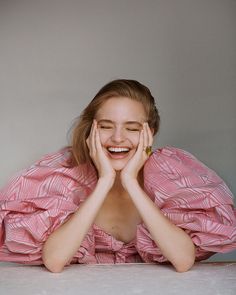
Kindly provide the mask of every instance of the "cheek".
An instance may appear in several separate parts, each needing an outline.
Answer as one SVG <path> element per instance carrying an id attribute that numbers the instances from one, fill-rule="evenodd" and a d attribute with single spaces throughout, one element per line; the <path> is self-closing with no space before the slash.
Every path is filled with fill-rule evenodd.
<path id="1" fill-rule="evenodd" d="M 140 133 L 135 133 L 137 134 L 131 134 L 129 137 L 129 139 L 135 147 L 138 146 L 140 137 Z"/>
<path id="2" fill-rule="evenodd" d="M 109 132 L 101 130 L 100 128 L 99 130 L 99 134 L 100 140 L 102 145 L 105 144 L 107 140 L 108 140 L 111 135 L 110 136 Z"/>

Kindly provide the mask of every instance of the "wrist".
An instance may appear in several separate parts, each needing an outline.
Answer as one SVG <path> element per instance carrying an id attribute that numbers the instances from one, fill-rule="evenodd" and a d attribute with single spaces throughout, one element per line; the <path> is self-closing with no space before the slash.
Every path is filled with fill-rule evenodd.
<path id="1" fill-rule="evenodd" d="M 113 185 L 115 180 L 115 178 L 113 177 L 99 177 L 97 184 L 97 185 L 102 187 L 104 190 L 108 190 L 109 191 Z"/>
<path id="2" fill-rule="evenodd" d="M 125 189 L 125 190 L 129 192 L 131 189 L 131 192 L 133 188 L 134 190 L 134 187 L 139 186 L 139 182 L 138 182 L 137 178 L 127 177 L 126 176 L 124 180 L 123 178 L 122 184 Z"/>

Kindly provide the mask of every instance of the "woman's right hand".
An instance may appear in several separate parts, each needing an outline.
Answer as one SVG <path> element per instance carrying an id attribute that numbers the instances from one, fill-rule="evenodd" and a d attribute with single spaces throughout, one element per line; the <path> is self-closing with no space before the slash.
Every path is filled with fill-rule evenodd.
<path id="1" fill-rule="evenodd" d="M 89 136 L 86 141 L 87 144 L 89 149 L 89 154 L 98 171 L 99 178 L 110 180 L 113 185 L 115 179 L 116 173 L 111 164 L 108 158 L 104 152 L 101 143 L 96 119 L 95 121 L 94 119 Z"/>

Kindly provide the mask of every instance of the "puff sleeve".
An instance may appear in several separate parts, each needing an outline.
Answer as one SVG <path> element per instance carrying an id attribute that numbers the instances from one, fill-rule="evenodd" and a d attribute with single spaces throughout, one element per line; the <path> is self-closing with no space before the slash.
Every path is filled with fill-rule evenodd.
<path id="1" fill-rule="evenodd" d="M 167 217 L 176 225 L 184 230 L 188 233 L 196 247 L 196 260 L 200 260 L 205 259 L 217 252 L 227 252 L 236 249 L 236 211 L 233 206 L 233 196 L 229 189 L 222 179 L 213 171 L 206 166 L 189 153 L 183 150 L 172 147 L 164 147 L 166 148 L 156 150 L 149 159 L 144 168 L 144 183 L 146 192 L 163 213 Z M 138 228 L 137 235 L 137 248 L 144 261 L 149 262 L 155 261 L 164 263 L 166 259 L 162 254 L 152 239 L 145 225 L 141 224 Z"/>
<path id="2" fill-rule="evenodd" d="M 95 175 L 90 171 L 86 170 L 86 175 L 83 167 L 67 168 L 62 165 L 66 158 L 67 150 L 63 149 L 56 153 L 47 155 L 28 169 L 20 173 L 11 180 L 0 192 L 0 261 L 9 261 L 23 263 L 38 264 L 42 264 L 41 253 L 43 244 L 51 233 L 63 223 L 77 209 L 80 204 L 92 190 L 95 183 Z"/>

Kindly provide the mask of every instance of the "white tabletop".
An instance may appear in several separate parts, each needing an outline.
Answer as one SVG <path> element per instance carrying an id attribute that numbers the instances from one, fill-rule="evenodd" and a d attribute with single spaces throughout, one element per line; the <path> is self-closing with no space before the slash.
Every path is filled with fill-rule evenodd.
<path id="1" fill-rule="evenodd" d="M 51 273 L 41 266 L 31 266 L 9 263 L 0 263 L 0 294 L 16 295 L 43 295 L 54 294 L 58 295 L 71 294 L 83 295 L 94 294 L 113 295 L 152 294 L 182 294 L 195 295 L 221 294 L 223 295 L 236 294 L 236 262 L 228 263 L 196 263 L 190 271 L 183 273 L 176 273 L 172 267 L 167 265 L 141 264 L 94 265 L 73 265 L 66 267 L 62 273 L 56 274 Z"/>

